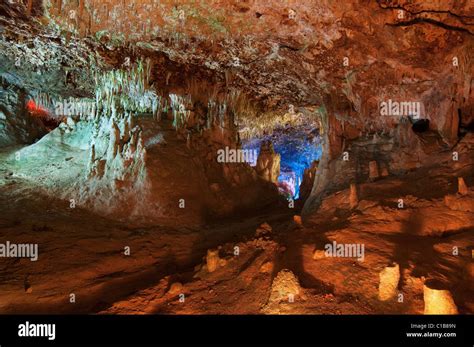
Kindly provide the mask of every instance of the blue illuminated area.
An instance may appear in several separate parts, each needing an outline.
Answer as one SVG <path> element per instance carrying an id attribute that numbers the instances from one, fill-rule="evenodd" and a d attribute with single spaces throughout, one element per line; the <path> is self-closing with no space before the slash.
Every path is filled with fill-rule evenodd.
<path id="1" fill-rule="evenodd" d="M 267 135 L 242 142 L 242 148 L 256 150 L 259 152 L 262 141 L 272 141 L 275 152 L 279 153 L 281 157 L 281 166 L 279 180 L 279 188 L 282 193 L 294 199 L 299 198 L 300 187 L 305 169 L 310 167 L 314 160 L 319 160 L 322 154 L 322 148 L 317 130 L 313 131 L 307 128 L 276 129 L 271 135 Z"/>

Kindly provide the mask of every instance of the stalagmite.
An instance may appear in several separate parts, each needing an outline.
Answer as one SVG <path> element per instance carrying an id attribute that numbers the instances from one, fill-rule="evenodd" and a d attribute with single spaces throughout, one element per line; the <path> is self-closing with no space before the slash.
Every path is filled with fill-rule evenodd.
<path id="1" fill-rule="evenodd" d="M 206 258 L 207 268 L 208 272 L 213 272 L 218 268 L 219 264 L 219 257 L 218 250 L 209 250 L 208 249 Z"/>
<path id="2" fill-rule="evenodd" d="M 278 182 L 278 178 L 280 174 L 280 164 L 281 158 L 280 154 L 276 153 L 273 147 L 273 145 L 270 141 L 268 142 L 262 142 L 261 146 L 260 153 L 257 160 L 256 170 L 259 176 L 266 180 L 274 183 Z"/>
<path id="3" fill-rule="evenodd" d="M 374 180 L 378 178 L 379 176 L 378 165 L 376 161 L 370 161 L 369 164 L 369 178 L 370 180 Z"/>
<path id="4" fill-rule="evenodd" d="M 462 195 L 467 195 L 468 193 L 468 189 L 463 178 L 462 177 L 458 177 L 458 193 Z"/>
<path id="5" fill-rule="evenodd" d="M 301 290 L 299 282 L 296 276 L 291 271 L 287 269 L 282 269 L 276 276 L 273 281 L 272 286 L 269 302 L 270 303 L 274 302 L 287 301 L 291 300 L 297 296 L 301 294 Z"/>
<path id="6" fill-rule="evenodd" d="M 87 178 L 90 178 L 96 174 L 97 169 L 95 159 L 96 161 L 95 144 L 92 144 L 90 148 L 88 164 L 88 167 L 86 175 Z"/>
<path id="7" fill-rule="evenodd" d="M 352 183 L 350 186 L 350 207 L 351 209 L 355 209 L 358 205 L 359 202 L 357 192 L 357 188 L 356 184 Z"/>
<path id="8" fill-rule="evenodd" d="M 169 290 L 168 293 L 172 295 L 174 295 L 182 292 L 183 288 L 183 285 L 181 283 L 177 282 L 176 282 L 171 285 Z"/>
<path id="9" fill-rule="evenodd" d="M 400 271 L 399 266 L 396 262 L 390 266 L 385 267 L 380 273 L 379 276 L 380 281 L 379 284 L 379 289 L 378 298 L 382 301 L 386 301 L 392 299 L 397 293 L 398 284 L 400 279 Z"/>
<path id="10" fill-rule="evenodd" d="M 293 221 L 294 221 L 296 225 L 301 226 L 302 226 L 302 220 L 301 216 L 297 215 L 294 215 L 293 217 Z"/>
<path id="11" fill-rule="evenodd" d="M 389 172 L 387 168 L 388 167 L 383 167 L 381 170 L 381 175 L 382 177 L 386 177 L 389 176 Z"/>
<path id="12" fill-rule="evenodd" d="M 189 132 L 187 135 L 186 141 L 186 145 L 188 149 L 191 149 L 192 145 L 191 147 L 191 135 Z"/>
<path id="13" fill-rule="evenodd" d="M 424 304 L 425 302 L 424 314 L 458 314 L 457 308 L 451 294 L 449 290 L 445 289 L 445 285 L 440 282 L 431 280 L 433 281 L 427 281 L 424 285 Z"/>
<path id="14" fill-rule="evenodd" d="M 107 159 L 109 160 L 113 160 L 117 154 L 120 144 L 120 133 L 119 129 L 113 120 L 110 129 L 109 145 L 107 153 Z"/>

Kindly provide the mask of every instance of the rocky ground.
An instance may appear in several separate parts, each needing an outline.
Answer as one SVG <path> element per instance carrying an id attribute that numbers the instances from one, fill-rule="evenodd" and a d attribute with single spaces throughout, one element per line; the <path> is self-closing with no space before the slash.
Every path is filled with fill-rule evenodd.
<path id="1" fill-rule="evenodd" d="M 348 190 L 337 192 L 325 198 L 322 207 L 309 224 L 303 226 L 292 209 L 281 207 L 264 211 L 255 216 L 239 216 L 221 223 L 197 228 L 135 226 L 104 218 L 78 207 L 73 209 L 63 200 L 56 200 L 41 194 L 35 184 L 20 175 L 10 176 L 8 167 L 2 164 L 0 196 L 2 208 L 1 228 L 2 240 L 13 242 L 38 242 L 40 255 L 38 261 L 3 259 L 1 269 L 2 279 L 0 300 L 2 313 L 129 313 L 232 314 L 239 313 L 262 314 L 355 314 L 378 313 L 424 313 L 423 284 L 426 280 L 438 279 L 448 284 L 460 313 L 474 313 L 472 253 L 474 215 L 473 164 L 456 167 L 447 162 L 428 169 L 416 170 L 402 177 L 385 177 L 361 185 L 358 190 L 358 205 L 351 210 L 349 206 L 350 194 Z M 396 297 L 387 301 L 379 301 L 379 274 L 392 262 L 399 264 L 401 277 L 396 290 L 403 295 L 402 303 Z M 324 245 L 334 242 L 365 244 L 365 255 L 363 261 L 352 258 L 332 258 L 324 255 Z M 464 175 L 469 189 L 464 195 L 458 193 L 456 176 Z M 398 198 L 403 198 L 404 208 L 398 208 Z M 70 294 L 76 294 L 76 303 L 70 303 Z M 125 255 L 126 247 L 130 247 L 130 255 Z"/>

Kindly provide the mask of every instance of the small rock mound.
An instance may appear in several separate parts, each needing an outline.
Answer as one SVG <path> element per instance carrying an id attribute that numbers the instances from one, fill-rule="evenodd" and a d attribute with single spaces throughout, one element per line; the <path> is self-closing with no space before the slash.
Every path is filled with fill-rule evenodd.
<path id="1" fill-rule="evenodd" d="M 172 284 L 171 284 L 170 288 L 168 292 L 169 294 L 174 295 L 182 292 L 183 288 L 183 286 L 180 282 L 176 282 Z"/>
<path id="2" fill-rule="evenodd" d="M 282 269 L 277 275 L 274 279 L 272 285 L 271 292 L 269 300 L 269 304 L 274 303 L 278 303 L 282 301 L 290 301 L 301 293 L 301 288 L 299 282 L 297 278 L 291 271 L 287 269 Z"/>
<path id="3" fill-rule="evenodd" d="M 324 259 L 326 256 L 325 251 L 323 250 L 317 250 L 317 249 L 313 251 L 313 259 L 316 260 Z"/>
<path id="4" fill-rule="evenodd" d="M 302 226 L 302 220 L 301 216 L 297 215 L 295 215 L 293 216 L 293 220 L 298 226 Z"/>
<path id="5" fill-rule="evenodd" d="M 265 222 L 266 223 L 261 224 L 256 230 L 256 237 L 259 237 L 270 234 L 272 232 L 272 228 L 269 224 Z"/>

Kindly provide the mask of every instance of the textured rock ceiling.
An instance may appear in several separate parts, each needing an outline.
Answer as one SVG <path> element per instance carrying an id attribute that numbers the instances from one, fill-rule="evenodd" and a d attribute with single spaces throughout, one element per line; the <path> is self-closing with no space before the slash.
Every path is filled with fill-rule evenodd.
<path id="1" fill-rule="evenodd" d="M 322 106 L 327 112 L 348 123 L 344 130 L 347 138 L 356 137 L 363 132 L 384 131 L 388 126 L 379 120 L 379 104 L 381 100 L 398 98 L 423 101 L 425 113 L 430 115 L 432 126 L 442 132 L 449 132 L 450 125 L 445 115 L 460 109 L 464 115 L 471 112 L 474 26 L 474 3 L 470 1 L 384 1 L 380 0 L 330 1 L 139 1 L 46 1 L 45 10 L 61 27 L 76 30 L 80 36 L 95 37 L 92 47 L 100 52 L 105 61 L 117 67 L 142 55 L 150 56 L 154 61 L 153 75 L 155 87 L 165 92 L 188 85 L 191 79 L 212 88 L 243 91 L 265 109 L 287 109 L 292 104 L 303 110 Z M 33 1 L 31 15 L 38 15 L 41 1 Z M 14 5 L 1 10 L 12 15 Z M 23 18 L 28 19 L 28 9 L 23 8 Z"/>
<path id="2" fill-rule="evenodd" d="M 63 25 L 78 29 L 81 35 L 95 34 L 103 43 L 133 41 L 150 51 L 159 52 L 175 63 L 181 64 L 189 70 L 199 70 L 204 78 L 214 77 L 219 81 L 246 91 L 267 106 L 287 107 L 291 103 L 300 106 L 321 105 L 328 96 L 343 104 L 343 108 L 354 108 L 358 111 L 374 96 L 383 88 L 389 90 L 400 86 L 422 92 L 437 75 L 451 67 L 449 63 L 453 56 L 459 56 L 466 66 L 474 32 L 474 4 L 470 1 L 366 1 L 200 1 L 64 1 L 54 0 L 47 4 L 48 12 Z M 166 75 L 172 70 L 168 65 L 158 70 L 163 80 L 178 82 L 181 77 Z M 119 55 L 116 64 L 126 57 Z"/>

